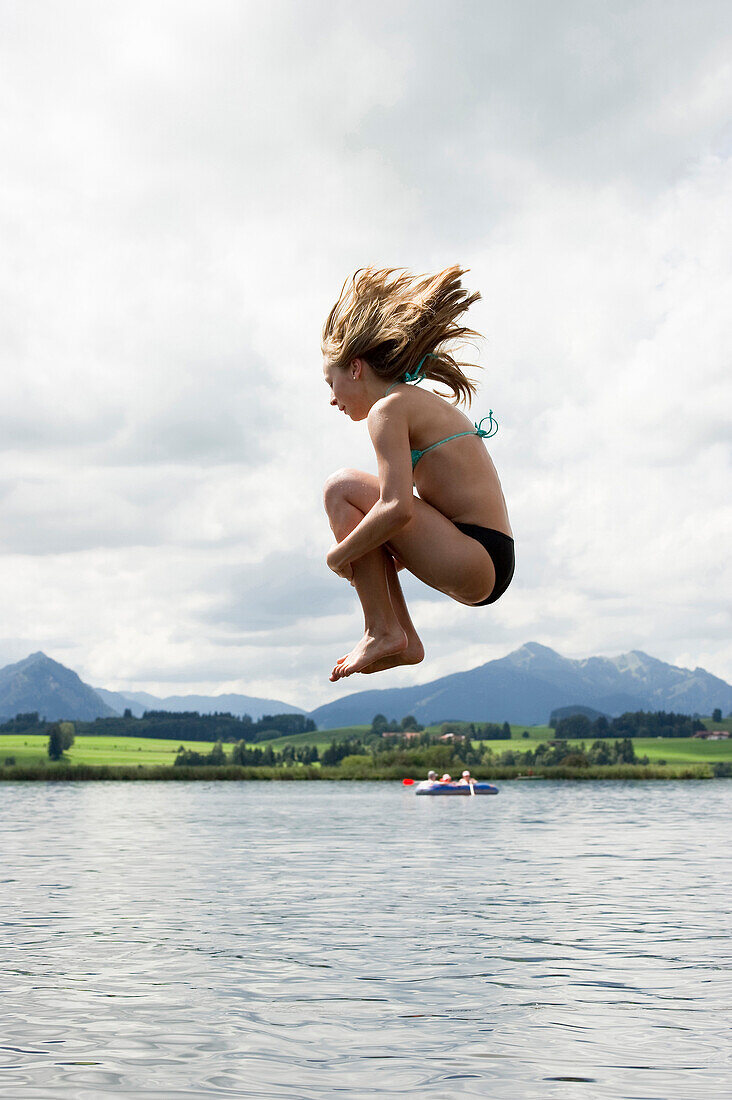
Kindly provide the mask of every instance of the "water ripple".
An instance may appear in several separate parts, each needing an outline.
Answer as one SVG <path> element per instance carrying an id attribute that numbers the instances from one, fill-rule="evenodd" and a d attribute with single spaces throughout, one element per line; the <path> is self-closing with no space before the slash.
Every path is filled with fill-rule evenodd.
<path id="1" fill-rule="evenodd" d="M 0 805 L 4 858 L 0 977 L 5 1021 L 0 1049 L 0 1095 L 31 1100 L 91 1100 L 128 1094 L 139 1100 L 226 1097 L 414 1096 L 541 1100 L 714 1100 L 731 1095 L 730 1048 L 729 854 L 727 845 L 709 840 L 729 835 L 731 784 L 722 780 L 695 784 L 503 784 L 499 799 L 425 800 L 384 784 L 124 784 L 4 785 Z"/>

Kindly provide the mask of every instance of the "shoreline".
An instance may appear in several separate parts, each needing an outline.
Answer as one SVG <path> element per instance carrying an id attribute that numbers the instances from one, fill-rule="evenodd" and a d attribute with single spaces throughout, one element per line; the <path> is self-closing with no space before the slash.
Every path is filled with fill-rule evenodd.
<path id="1" fill-rule="evenodd" d="M 0 766 L 0 782 L 165 781 L 169 782 L 196 781 L 330 782 L 344 781 L 400 782 L 405 776 L 405 768 L 388 767 L 383 769 L 323 767 L 265 767 L 223 765 L 219 766 L 67 765 L 62 764 L 39 767 Z M 576 767 L 551 766 L 547 767 L 534 766 L 530 772 L 518 766 L 498 766 L 483 774 L 477 769 L 474 779 L 493 783 L 498 781 L 551 779 L 572 781 L 675 780 L 700 780 L 732 777 L 732 765 L 723 763 L 701 763 L 672 765 L 642 765 L 634 764 Z"/>

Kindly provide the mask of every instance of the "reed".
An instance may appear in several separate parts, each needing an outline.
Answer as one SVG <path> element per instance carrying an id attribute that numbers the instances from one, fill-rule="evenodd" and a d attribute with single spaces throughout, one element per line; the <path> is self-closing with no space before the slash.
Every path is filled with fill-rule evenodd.
<path id="1" fill-rule="evenodd" d="M 350 781 L 357 780 L 398 781 L 405 777 L 404 765 L 379 766 L 366 763 L 345 768 L 316 766 L 192 766 L 76 765 L 60 763 L 55 765 L 21 766 L 0 766 L 0 781 L 66 782 L 91 781 L 228 781 L 245 780 L 294 782 L 313 780 Z M 730 774 L 731 769 L 711 763 L 656 765 L 624 764 L 586 767 L 534 766 L 530 771 L 534 777 L 559 780 L 672 780 L 709 779 Z M 527 775 L 526 767 L 497 765 L 489 769 L 473 768 L 474 778 L 488 781 L 511 780 Z"/>

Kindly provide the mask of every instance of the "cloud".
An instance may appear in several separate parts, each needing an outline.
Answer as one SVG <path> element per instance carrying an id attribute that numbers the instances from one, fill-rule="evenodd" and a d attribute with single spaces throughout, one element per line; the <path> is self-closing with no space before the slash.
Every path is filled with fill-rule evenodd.
<path id="1" fill-rule="evenodd" d="M 210 623 L 247 633 L 282 627 L 290 630 L 299 625 L 299 633 L 307 635 L 307 623 L 315 617 L 329 616 L 343 611 L 349 604 L 348 596 L 353 590 L 324 567 L 324 561 L 306 558 L 301 549 L 269 555 L 264 559 L 244 566 L 227 567 L 218 571 L 211 581 L 218 593 L 214 605 L 208 609 L 203 618 Z"/>
<path id="2" fill-rule="evenodd" d="M 328 685 L 326 672 L 363 629 L 355 593 L 323 565 L 331 539 L 322 509 L 321 483 L 339 465 L 375 466 L 365 429 L 333 414 L 320 374 L 319 327 L 346 274 L 368 261 L 428 270 L 460 260 L 483 295 L 472 321 L 486 336 L 477 416 L 493 407 L 502 428 L 491 446 L 509 504 L 519 554 L 516 581 L 499 605 L 474 613 L 408 579 L 404 584 L 428 653 L 422 668 L 384 673 L 381 686 L 423 680 L 487 660 L 532 637 L 575 657 L 636 647 L 731 677 L 727 557 L 721 549 L 729 525 L 727 433 L 732 152 L 727 54 L 732 18 L 728 4 L 648 1 L 614 7 L 462 2 L 451 12 L 431 0 L 417 4 L 240 3 L 13 5 L 6 8 L 0 51 L 8 168 L 0 185 L 2 199 L 0 437 L 6 471 L 0 489 L 6 652 L 51 648 L 93 683 L 153 690 L 239 690 L 311 706 L 375 681 Z"/>

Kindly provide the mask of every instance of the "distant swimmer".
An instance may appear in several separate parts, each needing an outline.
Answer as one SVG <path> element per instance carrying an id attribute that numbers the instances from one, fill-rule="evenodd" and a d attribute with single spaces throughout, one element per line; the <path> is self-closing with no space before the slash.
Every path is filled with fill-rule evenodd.
<path id="1" fill-rule="evenodd" d="M 470 402 L 477 388 L 456 358 L 458 344 L 478 335 L 460 322 L 464 312 L 481 297 L 462 288 L 463 268 L 454 265 L 435 275 L 413 276 L 401 269 L 360 269 L 348 280 L 322 328 L 323 375 L 330 390 L 330 403 L 356 422 L 365 420 L 377 458 L 378 476 L 344 467 L 326 480 L 324 505 L 336 540 L 327 555 L 327 566 L 354 585 L 364 612 L 365 634 L 333 667 L 330 680 L 421 662 L 425 651 L 408 612 L 397 573 L 402 568 L 463 605 L 479 607 L 496 602 L 508 588 L 514 574 L 514 543 L 505 501 L 496 470 L 483 442 L 498 430 L 491 412 L 475 425 L 455 405 Z M 453 395 L 451 404 L 442 393 L 418 388 L 423 380 L 435 381 Z"/>

